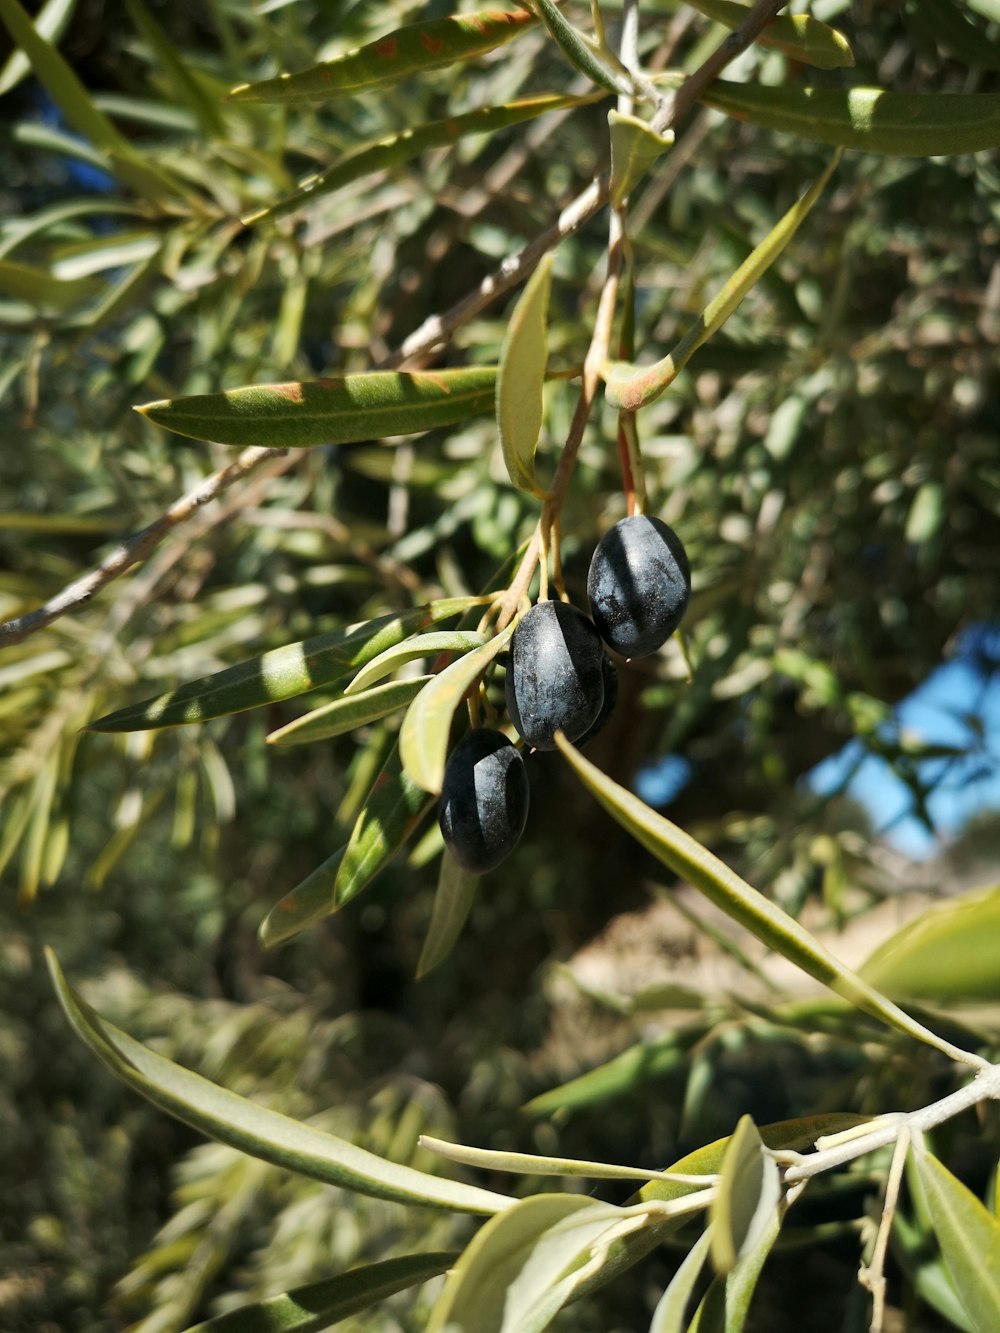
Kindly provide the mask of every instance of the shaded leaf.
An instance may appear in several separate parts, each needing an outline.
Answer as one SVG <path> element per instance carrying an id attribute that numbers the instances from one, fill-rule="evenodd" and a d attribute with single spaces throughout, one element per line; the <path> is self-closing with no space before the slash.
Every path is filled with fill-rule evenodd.
<path id="1" fill-rule="evenodd" d="M 380 1198 L 465 1212 L 491 1214 L 511 1206 L 512 1200 L 472 1186 L 423 1173 L 411 1167 L 389 1162 L 352 1144 L 248 1100 L 160 1056 L 101 1018 L 70 988 L 52 951 L 45 951 L 57 995 L 73 1029 L 110 1071 L 155 1105 L 207 1135 L 258 1158 L 307 1177 Z"/>
<path id="2" fill-rule="evenodd" d="M 667 356 L 649 367 L 638 368 L 625 363 L 613 363 L 606 369 L 607 399 L 611 405 L 629 411 L 635 411 L 656 400 L 673 381 L 692 356 L 723 324 L 781 254 L 818 200 L 841 156 L 838 152 L 811 188 L 789 209 L 764 240 L 757 246 L 706 308 L 700 318 Z"/>
<path id="3" fill-rule="evenodd" d="M 341 908 L 367 886 L 401 848 L 432 804 L 425 791 L 416 785 L 404 770 L 400 760 L 400 747 L 394 747 L 386 760 L 356 821 L 336 874 L 330 912 Z"/>
<path id="4" fill-rule="evenodd" d="M 902 928 L 898 933 L 879 947 L 860 969 L 860 976 L 889 995 L 941 1002 L 1000 999 L 1000 979 L 996 962 L 1000 949 L 1000 887 L 956 896 L 936 905 Z"/>
<path id="5" fill-rule="evenodd" d="M 457 1251 L 407 1255 L 359 1267 L 334 1278 L 312 1283 L 254 1304 L 238 1308 L 189 1328 L 185 1333 L 317 1333 L 399 1291 L 423 1282 L 447 1270 L 459 1256 Z"/>
<path id="6" fill-rule="evenodd" d="M 841 90 L 764 87 L 716 81 L 702 97 L 703 103 L 731 116 L 768 129 L 789 132 L 806 139 L 888 155 L 938 156 L 981 151 L 1000 147 L 1000 94 L 905 94 L 888 92 L 877 87 Z"/>
<path id="7" fill-rule="evenodd" d="M 218 105 L 192 75 L 164 30 L 142 0 L 125 0 L 131 22 L 150 48 L 155 63 L 166 73 L 176 94 L 192 111 L 204 135 L 221 137 L 225 132 L 225 123 Z"/>
<path id="8" fill-rule="evenodd" d="M 611 155 L 611 172 L 610 199 L 613 206 L 621 207 L 634 188 L 644 177 L 652 165 L 674 142 L 673 130 L 661 135 L 639 118 L 612 110 L 608 113 Z"/>
<path id="9" fill-rule="evenodd" d="M 64 280 L 39 267 L 9 260 L 0 260 L 0 293 L 26 302 L 42 311 L 60 311 L 94 291 L 94 284 L 86 278 Z"/>
<path id="10" fill-rule="evenodd" d="M 777 1162 L 767 1150 L 751 1117 L 743 1115 L 730 1139 L 723 1156 L 717 1193 L 710 1209 L 711 1252 L 716 1271 L 723 1276 L 730 1273 L 744 1254 L 753 1247 L 777 1214 L 781 1198 L 781 1187 Z"/>
<path id="11" fill-rule="evenodd" d="M 135 408 L 158 426 L 188 437 L 239 446 L 304 447 L 347 443 L 416 433 L 451 424 L 491 409 L 495 393 L 496 369 L 492 366 L 417 372 L 380 371 L 314 381 L 244 387 L 224 392 L 157 401 Z"/>
<path id="12" fill-rule="evenodd" d="M 484 54 L 512 39 L 537 20 L 529 10 L 505 11 L 491 10 L 409 24 L 345 54 L 304 71 L 237 87 L 228 96 L 236 102 L 310 102 L 328 99 L 344 92 L 374 87 Z"/>
<path id="13" fill-rule="evenodd" d="M 748 1316 L 753 1295 L 765 1262 L 779 1236 L 785 1209 L 779 1206 L 768 1213 L 744 1254 L 734 1268 L 725 1276 L 717 1277 L 704 1296 L 689 1327 L 689 1333 L 742 1333 Z"/>
<path id="14" fill-rule="evenodd" d="M 629 93 L 629 85 L 625 71 L 620 71 L 611 63 L 608 53 L 598 49 L 594 43 L 578 31 L 560 11 L 553 0 L 535 0 L 539 14 L 553 39 L 573 66 L 599 86 L 613 93 Z"/>
<path id="15" fill-rule="evenodd" d="M 543 416 L 543 390 L 548 358 L 547 322 L 553 257 L 550 252 L 544 256 L 529 279 L 514 308 L 506 329 L 498 361 L 495 399 L 497 424 L 504 461 L 510 479 L 515 486 L 536 496 L 543 497 L 535 478 L 534 459 Z"/>
<path id="16" fill-rule="evenodd" d="M 245 218 L 246 225 L 279 217 L 364 176 L 400 165 L 432 148 L 449 146 L 465 135 L 492 133 L 554 111 L 580 106 L 596 99 L 594 95 L 544 95 L 518 100 L 505 105 L 478 108 L 472 111 L 405 130 L 379 141 L 362 145 L 341 156 L 328 170 L 309 178 L 294 192 L 276 203 Z"/>
<path id="17" fill-rule="evenodd" d="M 289 940 L 334 911 L 333 896 L 337 874 L 347 845 L 332 854 L 275 905 L 258 927 L 258 937 L 262 946 L 269 949 Z"/>
<path id="18" fill-rule="evenodd" d="M 686 1312 L 709 1251 L 710 1232 L 706 1229 L 693 1245 L 657 1303 L 648 1333 L 684 1333 L 686 1326 Z"/>
<path id="19" fill-rule="evenodd" d="M 598 1067 L 532 1099 L 522 1107 L 523 1112 L 533 1116 L 547 1116 L 595 1105 L 629 1093 L 648 1081 L 665 1077 L 681 1068 L 687 1061 L 689 1049 L 705 1030 L 700 1025 L 693 1029 L 687 1029 L 656 1041 L 637 1043 Z"/>
<path id="20" fill-rule="evenodd" d="M 358 626 L 338 630 L 278 648 L 218 672 L 187 683 L 157 697 L 136 703 L 87 724 L 87 731 L 135 731 L 200 722 L 294 697 L 345 678 L 390 646 L 429 625 L 458 614 L 479 602 L 474 598 L 454 598 L 429 604 L 403 614 L 389 614 Z"/>
<path id="21" fill-rule="evenodd" d="M 465 923 L 474 901 L 480 877 L 464 869 L 445 848 L 442 860 L 430 921 L 416 970 L 417 979 L 422 979 L 441 963 L 450 953 Z"/>
<path id="22" fill-rule="evenodd" d="M 765 944 L 866 1013 L 964 1063 L 981 1063 L 929 1030 L 837 960 L 795 920 L 751 886 L 684 831 L 645 805 L 639 798 L 610 779 L 585 758 L 559 732 L 556 743 L 578 775 L 609 813 L 650 853 L 699 890 L 732 920 L 742 925 Z"/>
<path id="23" fill-rule="evenodd" d="M 449 737 L 453 715 L 463 700 L 475 686 L 490 663 L 506 647 L 519 621 L 515 620 L 506 629 L 483 646 L 460 659 L 438 674 L 413 703 L 407 713 L 400 731 L 400 752 L 404 769 L 416 785 L 429 792 L 440 794 L 445 770 Z"/>
<path id="24" fill-rule="evenodd" d="M 345 695 L 305 714 L 268 735 L 267 743 L 283 748 L 332 738 L 389 715 L 410 703 L 431 677 L 422 676 L 388 683 L 357 694 Z"/>
<path id="25" fill-rule="evenodd" d="M 34 17 L 33 21 L 37 34 L 52 42 L 57 42 L 65 30 L 76 4 L 76 0 L 46 0 L 46 2 Z M 9 57 L 0 71 L 0 96 L 10 91 L 30 72 L 31 65 L 23 50 L 15 50 Z"/>
<path id="26" fill-rule="evenodd" d="M 1000 1325 L 1000 1221 L 990 1213 L 979 1199 L 920 1144 L 914 1143 L 910 1160 L 921 1187 L 941 1250 L 962 1302 L 979 1333 L 993 1333 Z"/>
<path id="27" fill-rule="evenodd" d="M 408 662 L 422 658 L 433 658 L 446 653 L 464 653 L 481 646 L 487 641 L 485 635 L 475 631 L 456 630 L 438 632 L 417 636 L 385 651 L 366 665 L 346 687 L 345 694 L 351 695 L 367 689 Z"/>
<path id="28" fill-rule="evenodd" d="M 850 67 L 855 63 L 853 52 L 845 36 L 834 28 L 808 15 L 780 15 L 769 23 L 756 40 L 762 46 L 779 50 L 794 60 L 823 69 Z M 749 12 L 748 7 L 733 0 L 689 0 L 690 4 L 702 14 L 730 28 L 736 28 L 745 20 Z"/>

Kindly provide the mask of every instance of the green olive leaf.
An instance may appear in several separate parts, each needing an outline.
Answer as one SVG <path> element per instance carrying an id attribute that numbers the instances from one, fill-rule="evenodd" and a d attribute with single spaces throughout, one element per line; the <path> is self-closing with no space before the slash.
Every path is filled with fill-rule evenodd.
<path id="1" fill-rule="evenodd" d="M 74 1031 L 110 1071 L 157 1107 L 208 1136 L 257 1158 L 300 1175 L 371 1196 L 408 1204 L 490 1215 L 512 1206 L 515 1200 L 386 1160 L 353 1144 L 246 1099 L 155 1053 L 100 1017 L 71 989 L 51 949 L 45 952 L 57 997 Z"/>
<path id="2" fill-rule="evenodd" d="M 267 736 L 267 744 L 283 747 L 312 743 L 341 735 L 396 712 L 410 703 L 432 677 L 422 676 L 380 685 L 368 690 L 336 699 L 294 720 Z"/>
<path id="3" fill-rule="evenodd" d="M 593 41 L 575 29 L 552 0 L 533 0 L 540 16 L 553 39 L 570 63 L 599 87 L 616 94 L 628 94 L 630 90 L 626 71 L 622 70 L 613 62 L 609 52 L 599 49 Z"/>
<path id="4" fill-rule="evenodd" d="M 199 722 L 256 708 L 277 701 L 289 699 L 346 678 L 382 652 L 425 627 L 458 614 L 479 603 L 477 598 L 444 599 L 402 614 L 391 613 L 371 621 L 280 647 L 218 672 L 187 683 L 157 697 L 136 703 L 89 723 L 85 730 L 103 732 L 138 731 Z"/>
<path id="5" fill-rule="evenodd" d="M 453 715 L 463 700 L 476 685 L 489 664 L 506 647 L 518 623 L 515 619 L 506 629 L 483 646 L 461 658 L 436 676 L 409 708 L 400 731 L 400 753 L 404 770 L 416 785 L 425 791 L 439 795 L 442 787 Z"/>
<path id="6" fill-rule="evenodd" d="M 547 323 L 553 258 L 551 252 L 544 256 L 529 279 L 515 305 L 507 325 L 498 360 L 495 401 L 497 424 L 504 462 L 511 481 L 518 488 L 542 499 L 545 495 L 535 480 L 534 458 L 543 416 L 543 391 L 548 359 Z"/>
<path id="7" fill-rule="evenodd" d="M 522 99 L 503 105 L 485 107 L 402 131 L 377 142 L 364 144 L 344 154 L 326 171 L 308 178 L 292 193 L 274 204 L 243 219 L 246 225 L 276 219 L 373 172 L 394 168 L 432 148 L 450 146 L 460 138 L 472 134 L 489 134 L 551 112 L 584 105 L 602 94 L 551 94 Z"/>
<path id="8" fill-rule="evenodd" d="M 513 11 L 483 11 L 408 24 L 344 54 L 296 74 L 290 74 L 236 87 L 229 94 L 230 101 L 259 103 L 300 103 L 326 100 L 343 93 L 381 86 L 401 79 L 482 55 L 511 40 L 538 20 L 528 9 Z"/>
<path id="9" fill-rule="evenodd" d="M 155 424 L 182 436 L 229 445 L 291 448 L 339 444 L 413 434 L 452 424 L 492 409 L 496 383 L 495 366 L 412 372 L 377 371 L 315 381 L 249 386 L 223 392 L 152 402 L 135 409 Z"/>
<path id="10" fill-rule="evenodd" d="M 727 1274 L 716 1278 L 703 1298 L 689 1327 L 688 1333 L 743 1333 L 750 1308 L 750 1304 L 765 1262 L 779 1237 L 785 1209 L 779 1206 L 762 1218 L 760 1228 L 735 1267 Z"/>
<path id="11" fill-rule="evenodd" d="M 912 1147 L 909 1163 L 919 1182 L 944 1259 L 962 1302 L 978 1333 L 991 1333 L 1000 1327 L 1000 1220 L 988 1211 L 982 1202 L 918 1141 Z"/>
<path id="12" fill-rule="evenodd" d="M 866 981 L 890 996 L 940 1002 L 1000 1000 L 1000 977 L 996 963 L 1000 952 L 1000 886 L 955 896 L 929 909 L 876 949 L 859 971 Z"/>
<path id="13" fill-rule="evenodd" d="M 47 0 L 34 17 L 33 21 L 36 32 L 43 38 L 53 43 L 58 42 L 68 24 L 76 4 L 76 0 Z M 31 64 L 23 50 L 14 50 L 0 70 L 0 97 L 11 90 L 31 71 Z"/>
<path id="14" fill-rule="evenodd" d="M 791 207 L 763 241 L 757 246 L 706 308 L 700 318 L 666 357 L 648 367 L 638 368 L 626 363 L 613 363 L 605 368 L 606 396 L 610 405 L 632 412 L 653 402 L 666 390 L 693 355 L 725 322 L 741 302 L 779 257 L 820 197 L 840 159 L 839 151 L 812 187 Z"/>
<path id="15" fill-rule="evenodd" d="M 608 114 L 611 155 L 611 172 L 610 199 L 613 206 L 619 209 L 655 161 L 675 142 L 673 130 L 661 135 L 639 118 L 612 110 Z"/>
<path id="16" fill-rule="evenodd" d="M 702 96 L 703 103 L 730 116 L 772 130 L 783 131 L 820 142 L 887 155 L 939 156 L 982 151 L 1000 147 L 1000 94 L 980 93 L 901 94 L 870 87 L 841 90 L 771 87 L 716 81 Z"/>
<path id="17" fill-rule="evenodd" d="M 475 631 L 456 630 L 438 632 L 417 636 L 387 650 L 367 664 L 346 687 L 345 694 L 350 695 L 369 688 L 408 662 L 424 658 L 433 659 L 444 653 L 454 653 L 463 654 L 481 646 L 487 641 L 485 635 Z"/>
<path id="18" fill-rule="evenodd" d="M 793 918 L 743 880 L 736 873 L 684 831 L 645 805 L 638 797 L 610 779 L 585 758 L 558 732 L 557 745 L 581 780 L 616 821 L 650 853 L 701 892 L 731 919 L 747 929 L 765 944 L 866 1013 L 964 1063 L 980 1066 L 979 1058 L 959 1049 L 924 1026 L 836 959 Z"/>
<path id="19" fill-rule="evenodd" d="M 710 1246 L 713 1263 L 718 1273 L 723 1276 L 731 1272 L 745 1253 L 752 1249 L 778 1212 L 782 1195 L 778 1164 L 772 1154 L 768 1152 L 751 1117 L 745 1114 L 740 1120 L 725 1149 L 720 1167 L 717 1193 L 709 1209 Z"/>
<path id="20" fill-rule="evenodd" d="M 465 923 L 474 901 L 480 877 L 460 866 L 446 847 L 443 854 L 437 887 L 433 903 L 431 919 L 416 970 L 417 980 L 426 976 L 449 955 Z"/>
<path id="21" fill-rule="evenodd" d="M 853 51 L 845 36 L 834 28 L 808 15 L 778 15 L 755 40 L 762 46 L 780 51 L 794 60 L 825 70 L 854 66 L 855 62 Z M 730 0 L 689 0 L 691 6 L 707 17 L 732 29 L 738 27 L 746 18 L 750 11 L 746 5 Z"/>
<path id="22" fill-rule="evenodd" d="M 318 1333 L 392 1295 L 447 1271 L 459 1257 L 458 1251 L 410 1254 L 357 1267 L 336 1277 L 311 1283 L 253 1304 L 242 1306 L 191 1327 L 184 1333 Z"/>
<path id="23" fill-rule="evenodd" d="M 648 1333 L 683 1333 L 687 1327 L 686 1313 L 709 1251 L 711 1233 L 706 1229 L 693 1245 L 663 1293 L 655 1308 Z"/>
<path id="24" fill-rule="evenodd" d="M 334 899 L 334 885 L 347 845 L 337 850 L 275 904 L 258 928 L 258 937 L 264 949 L 270 949 L 293 938 L 336 910 Z"/>

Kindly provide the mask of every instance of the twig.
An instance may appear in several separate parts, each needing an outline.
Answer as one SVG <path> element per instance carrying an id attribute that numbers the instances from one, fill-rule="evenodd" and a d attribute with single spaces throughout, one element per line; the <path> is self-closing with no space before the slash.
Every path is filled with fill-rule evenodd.
<path id="1" fill-rule="evenodd" d="M 859 1281 L 873 1296 L 873 1309 L 869 1333 L 883 1333 L 886 1287 L 884 1268 L 889 1238 L 896 1211 L 904 1167 L 910 1144 L 910 1130 L 905 1124 L 897 1139 L 887 1180 L 881 1216 L 870 1263 L 859 1271 Z"/>

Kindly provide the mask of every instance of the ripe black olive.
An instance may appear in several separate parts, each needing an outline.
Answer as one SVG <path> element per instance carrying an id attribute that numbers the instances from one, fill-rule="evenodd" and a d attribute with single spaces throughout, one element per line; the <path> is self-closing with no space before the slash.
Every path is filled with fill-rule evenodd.
<path id="1" fill-rule="evenodd" d="M 446 846 L 459 864 L 468 871 L 481 874 L 495 868 L 514 848 L 522 834 L 528 814 L 529 788 L 523 760 L 519 752 L 503 734 L 495 730 L 478 729 L 467 732 L 454 749 L 446 766 L 439 808 L 439 822 Z"/>
<path id="2" fill-rule="evenodd" d="M 506 682 L 506 699 L 511 720 L 526 743 L 534 749 L 555 749 L 554 733 L 561 728 L 571 742 L 580 738 L 594 724 L 604 702 L 603 653 L 600 637 L 589 619 L 577 609 L 560 601 L 546 601 L 536 604 L 520 621 L 511 640 Z"/>
<path id="3" fill-rule="evenodd" d="M 606 654 L 602 654 L 602 676 L 604 688 L 604 700 L 598 716 L 587 731 L 576 742 L 578 748 L 583 748 L 603 729 L 613 713 L 618 697 L 618 674 L 616 666 Z"/>
<path id="4" fill-rule="evenodd" d="M 619 521 L 603 538 L 594 552 L 588 576 L 588 592 L 593 620 L 604 642 L 627 658 L 641 657 L 656 651 L 676 629 L 685 614 L 690 596 L 690 570 L 684 547 L 672 529 L 660 519 L 635 514 Z"/>

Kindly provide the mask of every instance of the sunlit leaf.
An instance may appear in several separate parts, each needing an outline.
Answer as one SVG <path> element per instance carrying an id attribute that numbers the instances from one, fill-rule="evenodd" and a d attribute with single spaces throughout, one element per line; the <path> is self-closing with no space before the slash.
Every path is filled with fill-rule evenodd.
<path id="1" fill-rule="evenodd" d="M 556 742 L 579 777 L 615 820 L 655 857 L 700 891 L 720 910 L 782 956 L 868 1014 L 964 1063 L 979 1063 L 977 1059 L 936 1035 L 843 965 L 793 918 L 756 890 L 688 834 L 643 803 L 637 796 L 605 776 L 558 732 Z"/>
<path id="2" fill-rule="evenodd" d="M 667 151 L 674 141 L 673 130 L 661 135 L 637 117 L 612 110 L 608 114 L 611 154 L 611 173 L 610 200 L 615 207 L 620 207 L 647 173 L 650 167 Z"/>
<path id="3" fill-rule="evenodd" d="M 243 1098 L 153 1052 L 100 1017 L 70 988 L 52 951 L 47 951 L 48 964 L 58 998 L 74 1030 L 108 1069 L 159 1108 L 221 1142 L 292 1172 L 375 1197 L 465 1212 L 492 1214 L 511 1206 L 515 1201 L 482 1189 L 438 1177 L 381 1158 L 350 1143 Z"/>
<path id="4" fill-rule="evenodd" d="M 737 119 L 825 143 L 887 155 L 938 156 L 982 151 L 1000 147 L 1000 94 L 980 93 L 895 93 L 872 87 L 845 90 L 784 88 L 716 81 L 702 96 L 704 103 Z"/>
<path id="5" fill-rule="evenodd" d="M 333 1278 L 309 1284 L 251 1305 L 243 1306 L 191 1327 L 185 1333 L 321 1333 L 333 1324 L 400 1291 L 423 1282 L 447 1270 L 459 1256 L 459 1252 L 427 1252 L 403 1256 L 359 1267 Z"/>
<path id="6" fill-rule="evenodd" d="M 422 979 L 441 963 L 450 953 L 465 923 L 474 901 L 480 877 L 463 869 L 445 848 L 442 860 L 430 921 L 416 970 L 417 979 Z"/>
<path id="7" fill-rule="evenodd" d="M 492 409 L 496 380 L 495 366 L 420 372 L 371 372 L 325 380 L 242 387 L 231 391 L 152 402 L 135 409 L 156 424 L 181 435 L 235 446 L 310 447 L 412 434 L 455 423 Z"/>
<path id="8" fill-rule="evenodd" d="M 977 1197 L 920 1144 L 914 1143 L 910 1160 L 921 1187 L 941 1250 L 962 1302 L 979 1333 L 992 1333 L 1000 1327 L 1000 1219 L 991 1214 Z"/>
<path id="9" fill-rule="evenodd" d="M 613 363 L 606 369 L 607 399 L 611 405 L 629 411 L 635 411 L 656 400 L 672 382 L 694 354 L 724 323 L 782 253 L 821 195 L 841 157 L 838 152 L 811 188 L 792 206 L 708 305 L 699 319 L 666 357 L 648 367 L 639 368 L 625 363 Z"/>
<path id="10" fill-rule="evenodd" d="M 505 1212 L 506 1226 L 489 1223 L 481 1228 L 449 1275 L 428 1323 L 427 1333 L 533 1333 L 544 1328 L 560 1306 L 562 1293 L 555 1291 L 563 1277 L 577 1266 L 596 1240 L 622 1218 L 622 1209 L 580 1195 L 542 1194 L 521 1201 Z"/>
<path id="11" fill-rule="evenodd" d="M 272 948 L 294 937 L 320 920 L 330 915 L 335 909 L 333 898 L 337 874 L 347 845 L 337 850 L 283 897 L 271 910 L 261 923 L 257 933 L 263 948 Z"/>
<path id="12" fill-rule="evenodd" d="M 839 31 L 808 15 L 779 15 L 768 24 L 756 40 L 760 45 L 781 51 L 792 59 L 822 69 L 831 69 L 854 66 L 855 61 L 849 42 Z M 689 0 L 690 4 L 702 14 L 730 28 L 737 28 L 746 18 L 750 9 L 745 5 L 731 0 Z"/>
<path id="13" fill-rule="evenodd" d="M 1000 976 L 996 962 L 1000 953 L 1000 887 L 958 895 L 932 907 L 880 946 L 860 969 L 860 976 L 883 992 L 892 996 L 941 1002 L 1000 999 Z"/>
<path id="14" fill-rule="evenodd" d="M 414 783 L 401 764 L 399 747 L 395 747 L 389 754 L 357 819 L 339 865 L 333 887 L 330 911 L 338 910 L 364 889 L 396 854 L 411 835 L 430 806 L 431 801 L 426 792 Z"/>
<path id="15" fill-rule="evenodd" d="M 504 336 L 498 361 L 496 387 L 496 417 L 502 452 L 509 477 L 515 487 L 541 497 L 535 477 L 534 458 L 543 416 L 543 391 L 548 358 L 547 322 L 553 258 L 550 253 L 545 255 L 529 279 L 512 312 Z"/>
<path id="16" fill-rule="evenodd" d="M 267 742 L 272 745 L 286 747 L 311 743 L 341 735 L 389 715 L 410 703 L 431 677 L 421 676 L 387 683 L 356 694 L 345 695 L 305 714 L 268 735 Z"/>
<path id="17" fill-rule="evenodd" d="M 367 689 L 408 662 L 424 658 L 433 660 L 442 654 L 456 653 L 463 654 L 481 646 L 487 641 L 485 635 L 475 631 L 456 630 L 438 632 L 417 636 L 389 649 L 367 664 L 347 686 L 345 694 L 351 695 Z"/>
<path id="18" fill-rule="evenodd" d="M 777 1162 L 767 1150 L 751 1117 L 743 1115 L 730 1139 L 722 1158 L 716 1196 L 710 1208 L 711 1252 L 714 1266 L 719 1274 L 725 1275 L 732 1271 L 741 1257 L 755 1245 L 760 1236 L 770 1225 L 777 1212 L 782 1196 Z"/>
<path id="19" fill-rule="evenodd" d="M 368 622 L 280 647 L 208 676 L 191 681 L 153 699 L 144 700 L 89 723 L 88 731 L 135 731 L 200 722 L 288 699 L 344 679 L 384 650 L 425 627 L 458 614 L 479 602 L 477 598 L 456 598 L 439 601 L 403 614 L 389 614 Z"/>
<path id="20" fill-rule="evenodd" d="M 312 102 L 328 99 L 344 92 L 374 87 L 484 54 L 509 41 L 538 20 L 527 9 L 507 12 L 496 10 L 452 16 L 406 25 L 343 55 L 296 74 L 290 74 L 234 88 L 228 96 L 238 102 Z"/>
<path id="21" fill-rule="evenodd" d="M 507 645 L 518 622 L 514 622 L 483 646 L 453 663 L 436 677 L 421 693 L 408 710 L 400 732 L 400 752 L 404 769 L 415 783 L 425 791 L 440 795 L 444 774 L 452 719 L 457 708 L 475 686 L 490 663 Z"/>
<path id="22" fill-rule="evenodd" d="M 421 1135 L 419 1145 L 449 1160 L 490 1171 L 504 1171 L 517 1174 L 552 1175 L 598 1179 L 626 1179 L 647 1181 L 652 1178 L 662 1178 L 665 1173 L 637 1168 L 573 1158 L 561 1158 L 544 1155 L 482 1149 L 441 1140 L 428 1135 Z M 712 1183 L 713 1177 L 688 1177 L 683 1181 L 702 1189 Z"/>
<path id="23" fill-rule="evenodd" d="M 324 172 L 309 178 L 294 192 L 276 203 L 245 218 L 246 225 L 279 217 L 343 186 L 374 172 L 394 168 L 432 148 L 449 146 L 462 137 L 473 134 L 489 134 L 551 112 L 587 104 L 602 95 L 544 95 L 518 100 L 505 105 L 484 107 L 402 131 L 377 142 L 364 144 L 346 153 Z"/>

